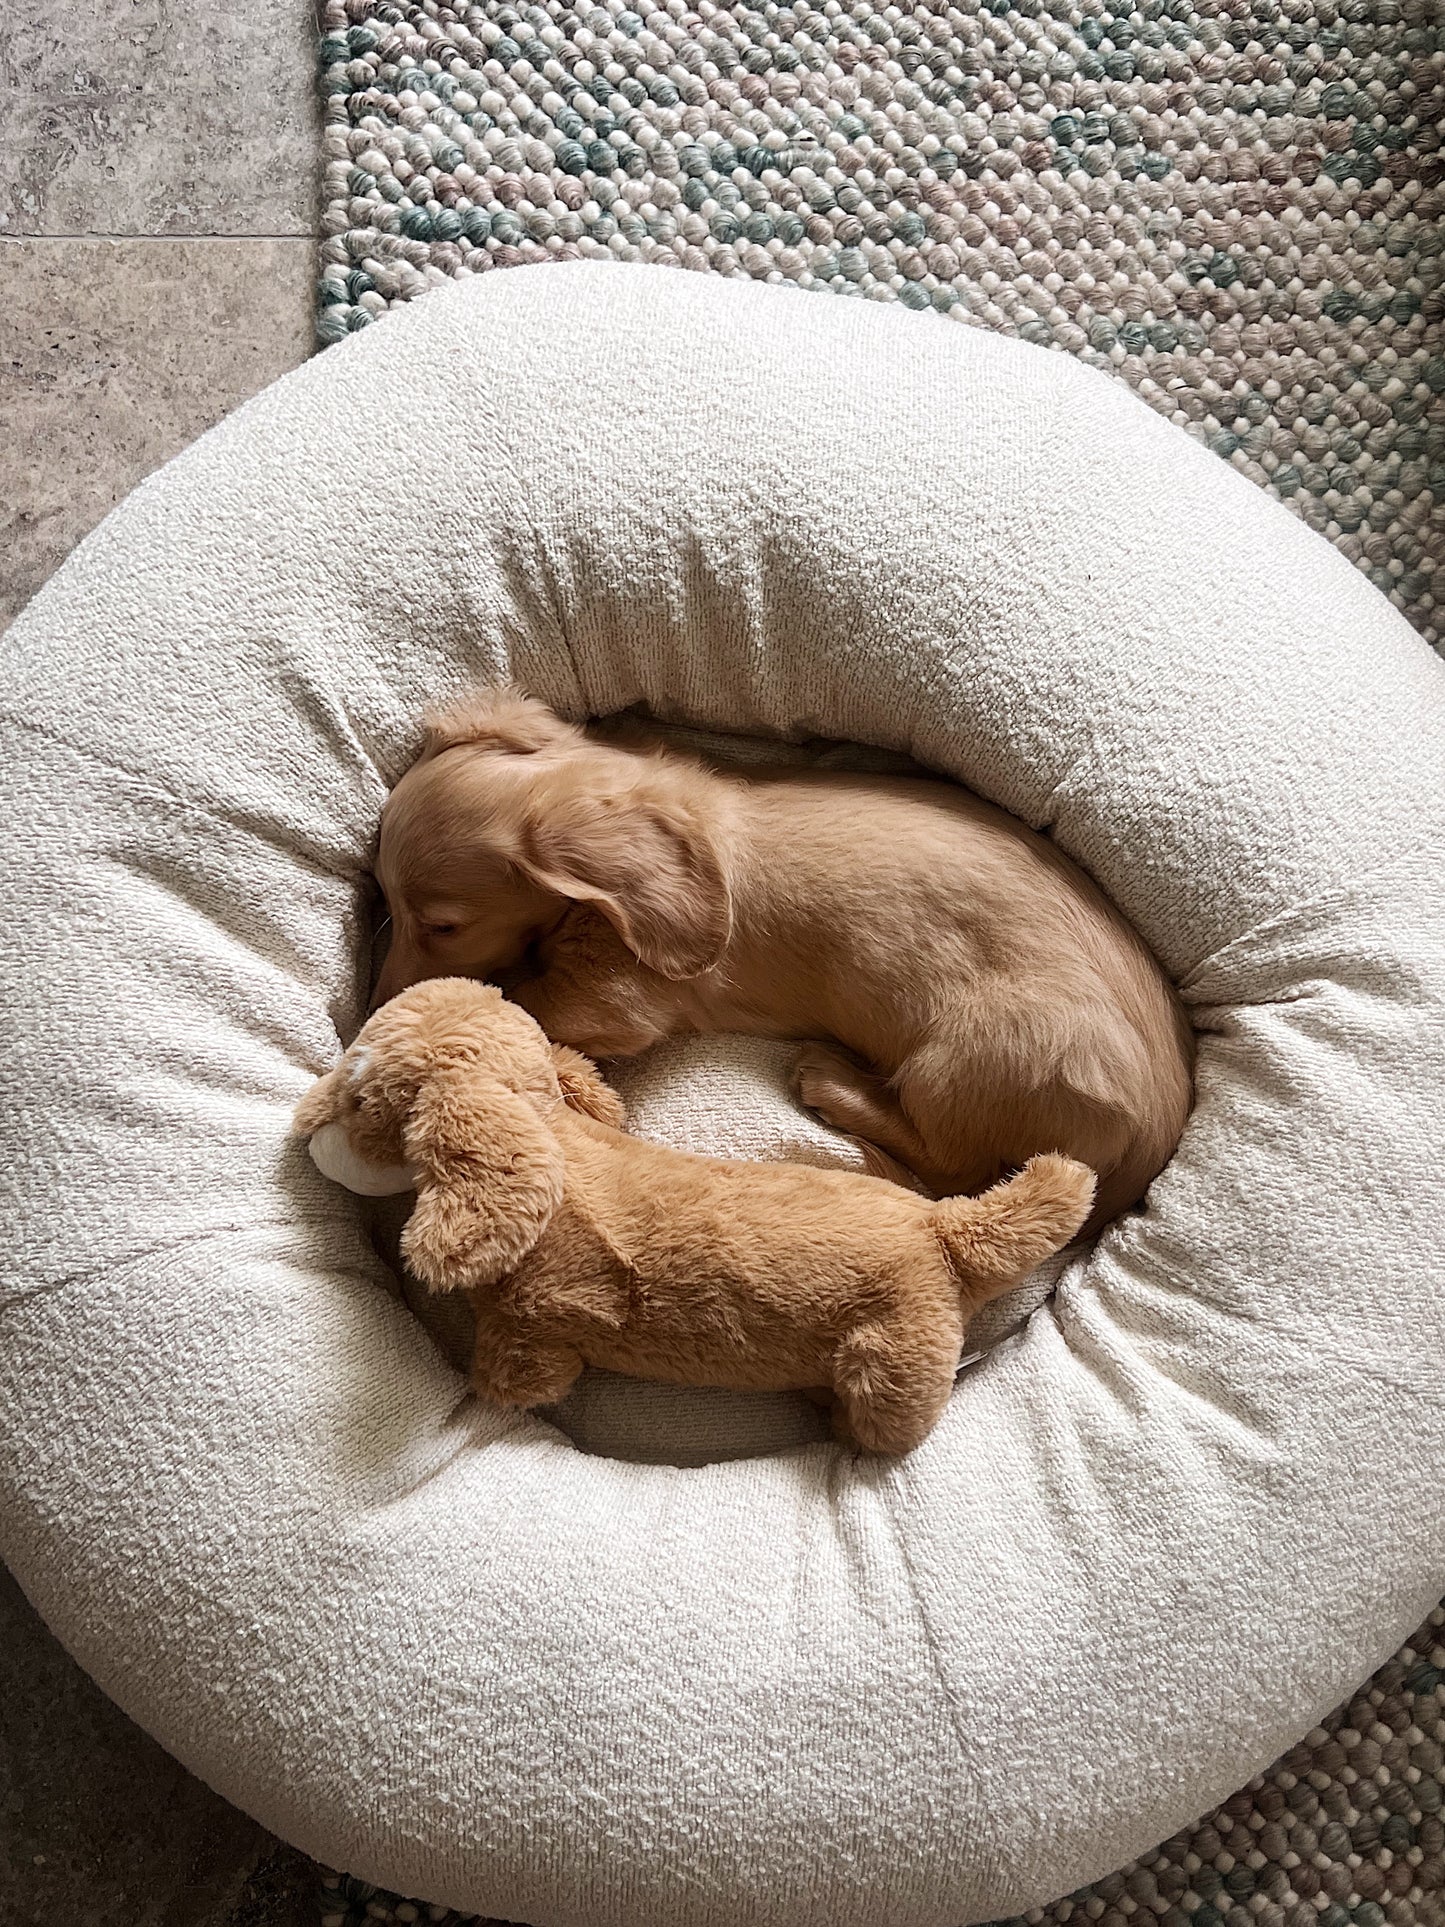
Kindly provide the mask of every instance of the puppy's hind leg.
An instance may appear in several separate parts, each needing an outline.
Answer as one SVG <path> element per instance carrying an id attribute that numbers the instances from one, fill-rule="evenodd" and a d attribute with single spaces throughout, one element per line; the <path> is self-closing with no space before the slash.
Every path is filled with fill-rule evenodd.
<path id="1" fill-rule="evenodd" d="M 821 1043 L 803 1046 L 795 1063 L 792 1083 L 800 1102 L 829 1126 L 852 1137 L 859 1145 L 870 1173 L 915 1190 L 925 1189 L 918 1172 L 929 1163 L 927 1149 L 887 1083 L 838 1049 Z"/>

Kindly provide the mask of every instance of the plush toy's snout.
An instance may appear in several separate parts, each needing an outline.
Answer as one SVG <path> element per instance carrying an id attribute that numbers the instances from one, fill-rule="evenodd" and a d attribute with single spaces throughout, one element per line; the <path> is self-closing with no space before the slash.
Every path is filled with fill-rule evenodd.
<path id="1" fill-rule="evenodd" d="M 317 1080 L 297 1107 L 293 1129 L 309 1138 L 309 1154 L 325 1177 L 362 1196 L 395 1195 L 414 1188 L 419 1174 L 415 1164 L 366 1157 L 355 1145 L 345 1120 L 349 1099 L 354 1097 L 371 1064 L 371 1051 L 355 1048 L 332 1070 Z"/>
<path id="2" fill-rule="evenodd" d="M 546 1228 L 561 1197 L 564 1160 L 546 1117 L 567 1096 L 577 1106 L 620 1118 L 620 1108 L 590 1066 L 570 1052 L 555 1054 L 530 1016 L 503 1001 L 498 989 L 464 980 L 435 979 L 408 992 L 373 1015 L 341 1063 L 316 1082 L 296 1110 L 295 1129 L 308 1137 L 311 1157 L 323 1174 L 361 1196 L 386 1196 L 415 1189 L 418 1201 L 402 1237 L 402 1256 L 412 1271 L 434 1290 L 493 1283 L 532 1249 Z"/>
<path id="3" fill-rule="evenodd" d="M 417 1167 L 410 1164 L 375 1164 L 361 1157 L 354 1149 L 343 1123 L 334 1119 L 317 1129 L 308 1142 L 310 1155 L 323 1175 L 357 1194 L 365 1196 L 388 1196 L 415 1189 L 420 1175 Z"/>

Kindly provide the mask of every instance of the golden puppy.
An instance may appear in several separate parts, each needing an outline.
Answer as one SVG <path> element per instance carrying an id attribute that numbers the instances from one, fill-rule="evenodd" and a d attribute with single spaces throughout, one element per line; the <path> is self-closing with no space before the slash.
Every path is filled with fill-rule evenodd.
<path id="1" fill-rule="evenodd" d="M 1094 1175 L 1066 1158 L 1042 1156 L 984 1196 L 931 1202 L 869 1176 L 783 1164 L 748 1164 L 697 1157 L 626 1136 L 619 1103 L 585 1060 L 550 1044 L 534 1021 L 493 987 L 456 979 L 419 984 L 374 1014 L 344 1057 L 301 1101 L 295 1120 L 326 1175 L 368 1193 L 415 1188 L 418 1200 L 401 1239 L 405 1262 L 433 1290 L 469 1290 L 477 1319 L 472 1381 L 483 1397 L 522 1408 L 558 1401 L 586 1365 L 682 1384 L 831 1393 L 837 1435 L 873 1451 L 904 1452 L 925 1438 L 949 1400 L 968 1317 L 1071 1238 L 1090 1210 Z"/>
<path id="2" fill-rule="evenodd" d="M 798 1062 L 801 1101 L 862 1144 L 872 1170 L 943 1193 L 979 1190 L 1041 1151 L 1067 1153 L 1100 1173 L 1096 1225 L 1136 1201 L 1175 1148 L 1191 1105 L 1192 1035 L 1167 980 L 1143 943 L 1090 880 L 1045 839 L 955 784 L 827 771 L 730 770 L 681 755 L 598 740 L 514 690 L 485 691 L 432 720 L 420 758 L 395 787 L 383 814 L 377 873 L 393 919 L 392 944 L 377 990 L 379 1001 L 430 975 L 494 977 L 556 1038 L 595 1056 L 629 1055 L 676 1031 L 735 1031 L 812 1040 Z"/>

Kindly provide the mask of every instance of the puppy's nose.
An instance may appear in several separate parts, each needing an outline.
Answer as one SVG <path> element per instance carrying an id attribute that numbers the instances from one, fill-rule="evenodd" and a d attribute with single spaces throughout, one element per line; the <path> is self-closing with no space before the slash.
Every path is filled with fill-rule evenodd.
<path id="1" fill-rule="evenodd" d="M 385 943 L 385 949 L 381 968 L 375 983 L 368 1008 L 368 1015 L 409 987 L 436 973 L 428 969 L 426 957 L 405 934 L 399 934 L 395 924 L 389 916 L 377 930 L 373 949 Z"/>
<path id="2" fill-rule="evenodd" d="M 533 935 L 526 943 L 516 961 L 504 967 L 494 968 L 488 973 L 490 979 L 510 998 L 518 988 L 542 975 L 545 967 L 542 952 L 542 945 L 550 929 Z"/>

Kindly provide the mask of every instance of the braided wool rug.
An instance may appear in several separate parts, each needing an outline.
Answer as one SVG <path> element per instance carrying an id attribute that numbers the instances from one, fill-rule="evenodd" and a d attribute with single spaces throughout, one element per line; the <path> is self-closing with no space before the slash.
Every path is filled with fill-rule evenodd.
<path id="1" fill-rule="evenodd" d="M 531 263 L 610 255 L 890 301 L 1062 349 L 1117 375 L 1336 542 L 1438 647 L 1445 628 L 1445 0 L 936 0 L 906 8 L 866 0 L 657 7 L 324 0 L 326 188 L 318 333 L 331 343 L 446 278 Z M 1445 1609 L 1346 1706 L 1219 1810 L 1136 1864 L 1026 1919 L 1123 1927 L 1134 1914 L 1179 1927 L 1445 1927 Z M 461 1917 L 327 1873 L 319 1894 L 325 1927 Z"/>
<path id="2" fill-rule="evenodd" d="M 891 301 L 1019 335 L 1109 369 L 1334 540 L 1438 647 L 1445 634 L 1445 0 L 921 0 L 904 7 L 865 0 L 661 0 L 661 4 L 325 0 L 322 57 L 327 114 L 320 336 L 329 343 L 445 277 L 546 260 L 613 255 Z"/>

